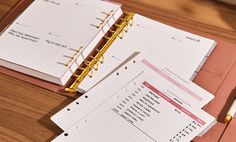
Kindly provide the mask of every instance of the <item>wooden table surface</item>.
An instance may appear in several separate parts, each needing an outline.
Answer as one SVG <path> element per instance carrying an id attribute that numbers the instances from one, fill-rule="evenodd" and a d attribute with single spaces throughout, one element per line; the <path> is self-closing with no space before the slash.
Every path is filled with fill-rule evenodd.
<path id="1" fill-rule="evenodd" d="M 5 75 L 0 74 L 0 142 L 47 142 L 51 140 L 62 132 L 59 128 L 50 121 L 50 117 L 55 113 L 74 100 L 71 99 L 24 82 Z M 236 7 L 231 6 L 212 0 L 183 0 L 179 1 L 167 0 L 125 0 L 113 0 L 119 2 L 123 2 L 123 8 L 126 10 L 131 10 L 164 23 L 189 31 L 194 31 L 199 34 L 208 36 L 208 35 L 234 43 L 236 43 Z M 0 18 L 10 10 L 19 0 L 0 0 Z"/>

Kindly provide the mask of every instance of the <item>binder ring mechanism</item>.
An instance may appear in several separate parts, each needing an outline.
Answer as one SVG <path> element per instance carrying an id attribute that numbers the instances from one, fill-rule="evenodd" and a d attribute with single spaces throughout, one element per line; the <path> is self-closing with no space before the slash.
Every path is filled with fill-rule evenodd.
<path id="1" fill-rule="evenodd" d="M 118 20 L 117 21 L 104 36 L 103 38 L 97 47 L 91 54 L 91 55 L 86 58 L 79 69 L 79 75 L 73 74 L 75 75 L 73 75 L 75 79 L 73 83 L 67 88 L 65 88 L 65 91 L 72 93 L 76 93 L 79 85 L 86 76 L 92 77 L 95 70 L 96 71 L 97 71 L 99 66 L 98 65 L 99 63 L 102 64 L 104 63 L 104 56 L 103 56 L 107 50 L 115 40 L 115 39 L 121 35 L 123 37 L 124 32 L 127 32 L 128 28 L 128 26 L 132 26 L 133 22 L 134 13 L 129 12 L 122 15 L 122 17 Z"/>
<path id="2" fill-rule="evenodd" d="M 101 22 L 99 25 L 91 24 L 90 25 L 97 28 L 98 29 L 102 28 L 108 21 L 110 18 L 111 17 L 114 15 L 114 10 L 111 10 L 111 11 L 107 13 L 108 12 L 101 11 L 101 15 L 102 14 L 107 16 L 104 18 L 100 18 L 96 17 L 95 19 Z"/>
<path id="3" fill-rule="evenodd" d="M 74 61 L 75 61 L 78 55 L 82 52 L 83 46 L 82 46 L 77 49 L 70 48 L 68 49 L 72 51 L 75 53 L 71 56 L 65 55 L 62 56 L 69 59 L 66 63 L 58 62 L 57 63 L 61 65 L 63 65 L 70 68 L 70 66 L 73 62 Z"/>

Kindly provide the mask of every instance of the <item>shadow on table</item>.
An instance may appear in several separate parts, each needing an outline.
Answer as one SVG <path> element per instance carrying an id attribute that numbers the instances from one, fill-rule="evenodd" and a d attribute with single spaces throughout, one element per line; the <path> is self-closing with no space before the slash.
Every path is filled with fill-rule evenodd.
<path id="1" fill-rule="evenodd" d="M 38 120 L 38 122 L 46 128 L 53 132 L 55 135 L 48 139 L 47 141 L 49 142 L 53 140 L 56 136 L 60 135 L 60 134 L 64 131 L 57 126 L 57 125 L 52 122 L 50 118 L 52 117 L 50 116 L 52 116 L 58 112 L 73 101 L 73 99 L 69 98 L 67 99 L 63 102 L 48 113 L 43 116 L 43 117 Z"/>

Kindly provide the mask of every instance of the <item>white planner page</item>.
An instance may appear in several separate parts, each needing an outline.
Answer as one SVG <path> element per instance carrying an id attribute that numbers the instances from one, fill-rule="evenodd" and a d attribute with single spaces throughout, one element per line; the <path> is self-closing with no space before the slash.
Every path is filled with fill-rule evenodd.
<path id="1" fill-rule="evenodd" d="M 123 72 L 122 71 L 118 71 L 115 76 L 112 76 L 114 82 L 124 82 L 123 77 L 120 78 L 116 76 L 133 76 L 132 79 L 125 80 L 125 84 L 121 86 L 114 86 L 109 83 L 110 87 L 101 90 L 94 95 L 103 97 L 99 100 L 92 100 L 85 107 L 90 108 L 92 103 L 96 105 L 93 109 L 86 109 L 87 113 L 76 122 L 71 128 L 67 130 L 52 142 L 68 141 L 66 142 L 101 142 L 118 142 L 122 141 L 129 142 L 177 142 L 189 142 L 200 133 L 215 122 L 215 118 L 211 116 L 199 108 L 187 104 L 197 99 L 203 98 L 195 93 L 195 89 L 184 86 L 181 82 L 177 82 L 174 77 L 171 76 L 165 68 L 158 66 L 153 66 L 150 62 L 145 59 L 141 59 L 141 62 L 135 59 L 136 65 L 135 67 Z M 115 92 L 110 91 L 112 87 L 117 88 Z M 135 75 L 134 72 L 128 70 L 135 70 Z M 103 98 L 104 94 L 108 96 Z M 85 95 L 92 97 L 88 94 Z M 82 110 L 78 108 L 78 111 Z"/>
<path id="2" fill-rule="evenodd" d="M 155 64 L 157 60 L 163 63 L 161 64 L 166 64 L 172 71 L 184 78 L 192 80 L 203 64 L 213 49 L 215 45 L 215 41 L 199 36 L 180 30 L 136 14 L 133 21 L 133 26 L 129 26 L 128 31 L 125 35 L 123 39 L 116 38 L 116 40 L 108 50 L 109 53 L 105 54 L 105 62 L 109 62 L 109 64 L 105 64 L 100 66 L 99 70 L 94 72 L 94 78 L 86 77 L 84 80 L 79 86 L 79 90 L 86 91 L 90 89 L 94 86 L 105 77 L 116 67 L 126 59 L 130 55 L 134 52 L 141 52 L 153 59 L 151 62 Z"/>
<path id="3" fill-rule="evenodd" d="M 142 60 L 142 55 L 138 55 L 138 56 L 131 60 L 120 68 L 115 72 L 111 74 L 111 75 L 89 91 L 66 107 L 60 111 L 51 118 L 56 124 L 64 130 L 69 128 L 74 125 L 77 121 L 81 119 L 89 112 L 96 108 L 105 100 L 109 98 L 113 94 L 119 90 L 128 83 L 134 81 L 132 80 L 142 78 L 144 77 L 148 79 L 149 83 L 154 84 L 162 88 L 162 91 L 172 99 L 176 101 L 182 105 L 188 107 L 192 107 L 201 108 L 214 98 L 214 96 L 205 90 L 201 88 L 197 85 L 188 80 L 184 79 L 170 71 L 168 67 L 164 66 L 160 63 L 156 65 L 152 64 L 146 60 Z M 143 61 L 140 63 L 138 62 Z"/>
<path id="4" fill-rule="evenodd" d="M 69 76 L 73 73 L 67 73 L 69 67 L 65 66 L 71 59 L 72 61 L 69 66 L 74 62 L 77 57 L 81 57 L 81 53 L 85 57 L 91 52 L 113 23 L 119 18 L 122 13 L 119 5 L 104 1 L 98 0 L 86 1 L 88 0 L 36 0 L 12 23 L 0 37 L 0 59 L 6 62 L 6 67 L 13 69 L 17 69 L 7 64 L 7 63 L 11 63 L 19 68 L 30 69 L 33 73 L 29 74 L 31 75 L 41 78 L 43 76 L 37 76 L 37 73 L 40 73 L 58 78 L 62 78 L 65 74 Z M 72 71 L 74 71 L 83 60 L 83 58 L 78 58 L 77 63 L 78 65 L 70 67 Z M 108 22 L 99 28 L 94 27 L 102 23 L 103 20 Z M 68 80 L 63 80 L 63 82 L 54 82 L 58 84 L 63 84 Z M 22 69 L 18 69 L 27 75 L 28 73 Z M 106 21 L 106 17 L 108 17 Z"/>

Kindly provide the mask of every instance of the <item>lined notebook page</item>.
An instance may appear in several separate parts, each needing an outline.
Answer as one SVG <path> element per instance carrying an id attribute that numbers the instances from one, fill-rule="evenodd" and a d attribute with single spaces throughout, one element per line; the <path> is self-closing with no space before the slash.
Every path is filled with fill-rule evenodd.
<path id="1" fill-rule="evenodd" d="M 102 82 L 107 88 L 102 89 L 94 94 L 87 93 L 86 95 L 90 98 L 84 106 L 87 108 L 85 114 L 80 117 L 72 126 L 52 142 L 58 142 L 62 141 L 73 142 L 79 141 L 84 142 L 93 142 L 101 141 L 103 142 L 117 141 L 133 142 L 131 141 L 142 142 L 144 141 L 157 142 L 161 141 L 166 142 L 173 142 L 177 141 L 182 142 L 186 142 L 191 140 L 206 128 L 215 122 L 215 118 L 204 112 L 201 108 L 187 105 L 197 99 L 204 98 L 201 93 L 196 91 L 204 91 L 191 85 L 192 86 L 185 87 L 188 83 L 183 85 L 180 80 L 176 80 L 163 66 L 155 66 L 145 59 L 138 60 L 140 59 L 135 58 L 120 69 L 113 75 L 111 77 L 113 81 L 115 80 L 114 84 L 119 86 L 115 86 L 110 82 Z M 75 107 L 66 107 L 78 112 L 85 111 L 79 104 Z M 94 97 L 99 96 L 98 99 L 94 99 Z M 206 94 L 206 96 L 211 96 L 210 94 Z M 78 99 L 76 102 L 81 103 Z M 183 98 L 186 94 L 187 98 Z M 119 84 L 119 82 L 124 84 L 123 85 Z M 117 91 L 111 91 L 115 89 Z"/>
<path id="2" fill-rule="evenodd" d="M 179 77 L 174 74 L 165 66 L 161 66 L 161 63 L 158 63 L 157 65 L 159 72 L 154 72 L 154 65 L 146 64 L 137 64 L 143 58 L 139 58 L 140 54 L 139 56 L 125 64 L 115 72 L 113 73 L 107 78 L 75 101 L 60 111 L 51 118 L 56 124 L 64 130 L 66 130 L 75 124 L 79 120 L 81 119 L 88 113 L 99 106 L 102 102 L 110 97 L 110 95 L 115 93 L 123 87 L 128 83 L 139 76 L 142 80 L 144 77 L 148 79 L 150 83 L 154 83 L 158 86 L 163 88 L 167 94 L 179 101 L 183 106 L 200 108 L 207 104 L 211 100 L 212 100 L 214 96 L 198 86 L 190 81 Z M 144 71 L 145 75 L 141 75 Z"/>
<path id="3" fill-rule="evenodd" d="M 92 78 L 86 77 L 84 81 L 79 85 L 79 91 L 87 91 L 103 78 L 117 66 L 125 60 L 129 56 L 133 53 L 138 51 L 145 54 L 152 59 L 154 64 L 159 60 L 162 64 L 166 64 L 173 72 L 184 78 L 192 80 L 203 64 L 213 49 L 216 43 L 212 40 L 196 35 L 180 30 L 136 14 L 134 17 L 133 26 L 128 27 L 128 31 L 125 35 L 123 39 L 117 38 L 113 44 L 108 50 L 109 53 L 104 55 L 105 59 L 105 63 L 103 64 L 98 71 L 94 72 L 94 77 Z"/>
<path id="4" fill-rule="evenodd" d="M 42 76 L 37 76 L 39 73 L 57 78 L 57 81 L 53 83 L 64 84 L 72 73 L 68 72 L 68 67 L 64 66 L 73 58 L 78 58 L 77 64 L 80 64 L 84 59 L 80 57 L 83 53 L 85 58 L 91 51 L 109 28 L 123 12 L 120 9 L 120 5 L 98 0 L 89 1 L 85 0 L 72 0 L 68 2 L 67 0 L 36 0 L 26 9 L 22 15 L 18 17 L 16 21 L 0 36 L 0 57 L 2 62 L 4 61 L 16 65 L 22 72 L 44 79 Z M 108 24 L 104 24 L 99 28 L 95 27 L 100 25 L 104 19 Z M 67 75 L 67 79 L 60 79 L 66 75 Z M 74 63 L 72 70 L 77 68 Z M 75 55 L 75 53 L 80 49 L 79 53 Z M 10 65 L 6 67 L 14 69 Z"/>

